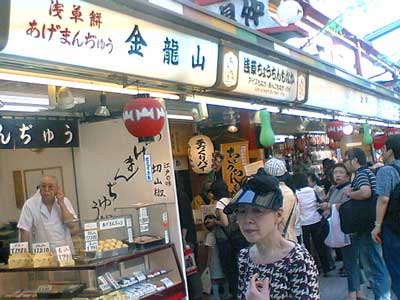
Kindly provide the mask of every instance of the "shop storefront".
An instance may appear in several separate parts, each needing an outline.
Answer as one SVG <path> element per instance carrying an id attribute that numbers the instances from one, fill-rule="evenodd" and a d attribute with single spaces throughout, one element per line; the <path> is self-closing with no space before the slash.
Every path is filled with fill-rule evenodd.
<path id="1" fill-rule="evenodd" d="M 55 175 L 79 216 L 79 232 L 73 240 L 78 257 L 72 266 L 71 254 L 64 260 L 61 252 L 54 254 L 62 267 L 52 266 L 48 255 L 36 268 L 28 262 L 31 257 L 48 250 L 49 246 L 13 246 L 12 254 L 23 254 L 11 270 L 0 268 L 0 294 L 8 294 L 14 297 L 17 290 L 23 290 L 31 297 L 63 293 L 51 287 L 60 281 L 67 282 L 63 289 L 74 287 L 74 296 L 94 298 L 104 295 L 126 297 L 129 291 L 147 299 L 178 299 L 185 294 L 184 257 L 175 184 L 175 172 L 185 175 L 192 196 L 199 194 L 203 181 L 219 175 L 228 183 L 230 191 L 236 190 L 242 177 L 256 170 L 268 155 L 288 158 L 288 164 L 309 159 L 315 173 L 319 173 L 321 159 L 337 157 L 340 161 L 340 153 L 363 138 L 344 139 L 342 145 L 333 145 L 326 135 L 328 121 L 339 120 L 348 123 L 367 123 L 383 128 L 399 124 L 398 95 L 260 35 L 199 10 L 189 3 L 173 2 L 173 11 L 140 1 L 56 1 L 1 1 L 0 9 L 2 17 L 0 47 L 0 79 L 5 88 L 9 88 L 7 96 L 23 99 L 35 98 L 35 91 L 45 92 L 50 99 L 45 111 L 34 113 L 0 112 L 0 184 L 2 212 L 0 216 L 2 223 L 16 222 L 26 199 L 35 193 L 42 174 Z M 164 115 L 165 124 L 152 142 L 143 142 L 128 132 L 124 121 L 135 116 L 122 115 L 122 106 L 142 93 L 154 98 L 162 98 L 168 114 L 177 113 L 194 121 L 169 123 Z M 61 110 L 60 87 L 69 87 L 73 92 L 89 99 L 93 93 L 106 92 L 119 106 L 118 117 L 103 119 L 91 118 L 84 109 Z M 189 140 L 194 133 L 209 136 L 213 144 L 209 149 L 204 138 L 195 140 L 198 174 L 192 171 L 187 154 Z M 276 142 L 269 145 L 258 141 L 265 124 L 276 133 Z M 214 149 L 223 153 L 222 170 L 212 171 Z M 259 110 L 267 110 L 270 114 L 267 121 L 256 116 Z M 141 111 L 142 118 L 157 114 L 147 108 Z M 54 86 L 56 93 L 52 95 L 48 86 Z M 195 215 L 201 221 L 205 212 Z M 134 245 L 142 250 L 131 250 L 130 244 Z M 18 281 L 14 280 L 17 276 L 25 277 Z M 3 100 L 4 107 L 11 104 Z"/>

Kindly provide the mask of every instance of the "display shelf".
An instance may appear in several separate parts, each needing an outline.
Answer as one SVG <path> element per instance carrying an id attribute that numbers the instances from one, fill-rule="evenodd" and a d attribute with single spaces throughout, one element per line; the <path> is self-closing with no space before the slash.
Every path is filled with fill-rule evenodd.
<path id="1" fill-rule="evenodd" d="M 10 269 L 6 266 L 0 267 L 0 273 L 9 272 L 21 272 L 44 271 L 64 271 L 87 270 L 95 270 L 102 267 L 106 267 L 107 265 L 111 265 L 130 260 L 150 254 L 164 249 L 171 248 L 174 244 L 165 244 L 160 246 L 155 246 L 151 248 L 144 250 L 135 250 L 131 253 L 101 260 L 97 260 L 92 263 L 82 264 L 78 264 L 74 266 L 66 267 L 50 267 L 32 268 L 28 268 Z"/>

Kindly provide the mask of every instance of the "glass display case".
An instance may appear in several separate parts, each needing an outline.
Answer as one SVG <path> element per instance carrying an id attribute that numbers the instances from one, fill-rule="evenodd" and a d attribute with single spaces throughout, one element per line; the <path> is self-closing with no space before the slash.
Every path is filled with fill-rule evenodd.
<path id="1" fill-rule="evenodd" d="M 97 220 L 84 220 L 77 221 L 78 227 L 72 237 L 73 242 L 76 255 L 80 261 L 88 262 L 90 260 L 117 256 L 128 253 L 129 245 L 132 245 L 133 241 L 133 227 L 131 215 L 122 215 L 120 216 Z"/>
<path id="2" fill-rule="evenodd" d="M 133 244 L 136 249 L 145 249 L 157 245 L 168 244 L 170 240 L 169 221 L 167 209 L 167 205 L 164 203 L 150 203 L 146 204 L 140 203 L 125 207 L 118 207 L 114 208 L 115 213 L 122 216 L 131 216 L 133 224 Z"/>
<path id="3" fill-rule="evenodd" d="M 96 299 L 100 300 L 117 299 L 121 300 L 140 299 L 181 299 L 185 297 L 185 290 L 182 273 L 173 244 L 165 244 L 142 250 L 130 250 L 124 255 L 96 260 L 90 263 L 77 263 L 73 266 L 65 267 L 53 267 L 9 269 L 7 266 L 0 268 L 0 299 L 16 299 L 20 298 L 41 299 Z"/>

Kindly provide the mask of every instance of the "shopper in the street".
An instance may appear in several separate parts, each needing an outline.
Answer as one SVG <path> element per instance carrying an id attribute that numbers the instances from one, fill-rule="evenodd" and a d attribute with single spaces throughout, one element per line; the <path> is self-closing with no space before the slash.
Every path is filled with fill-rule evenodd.
<path id="1" fill-rule="evenodd" d="M 237 221 L 243 234 L 252 245 L 248 248 L 242 249 L 239 258 L 239 287 L 238 300 L 259 300 L 292 299 L 315 300 L 320 299 L 318 277 L 318 272 L 312 257 L 304 247 L 294 242 L 283 238 L 278 227 L 282 220 L 282 209 L 283 199 L 278 180 L 260 171 L 246 181 L 227 207 L 223 211 L 228 214 L 236 213 Z"/>
<path id="2" fill-rule="evenodd" d="M 350 245 L 343 247 L 338 250 L 342 252 L 345 269 L 347 273 L 348 291 L 348 299 L 364 299 L 365 297 L 361 287 L 364 281 L 361 271 L 359 257 L 359 249 L 354 245 L 350 244 Z M 320 203 L 320 207 L 329 213 L 330 209 L 334 206 L 339 210 L 340 205 L 350 200 L 350 199 L 344 192 L 346 187 L 350 186 L 351 173 L 349 172 L 344 164 L 339 163 L 334 166 L 333 171 L 333 179 L 336 184 L 330 188 L 328 195 L 328 202 Z"/>
<path id="3" fill-rule="evenodd" d="M 301 236 L 301 232 L 297 232 L 295 224 L 298 214 L 298 206 L 297 199 L 294 193 L 291 188 L 289 188 L 285 181 L 287 181 L 289 177 L 286 167 L 285 162 L 279 159 L 271 158 L 265 164 L 264 169 L 267 175 L 273 176 L 279 180 L 279 187 L 283 196 L 283 203 L 282 208 L 283 210 L 282 221 L 279 225 L 279 228 L 286 239 L 297 241 L 297 236 Z"/>
<path id="4" fill-rule="evenodd" d="M 386 166 L 380 168 L 377 174 L 377 192 L 378 198 L 376 210 L 376 219 L 375 226 L 372 232 L 372 237 L 376 243 L 382 243 L 383 249 L 383 253 L 386 264 L 391 277 L 393 290 L 398 299 L 400 299 L 400 190 L 395 189 L 400 182 L 400 135 L 396 135 L 388 138 L 385 144 L 383 157 Z"/>
<path id="5" fill-rule="evenodd" d="M 390 290 L 389 275 L 383 260 L 381 246 L 372 241 L 370 224 L 364 224 L 365 231 L 361 232 L 357 232 L 351 235 L 351 242 L 356 252 L 356 257 L 359 252 L 365 274 L 371 285 L 376 300 L 387 300 L 391 299 Z M 359 201 L 373 201 L 373 196 L 376 190 L 376 177 L 366 166 L 367 162 L 365 152 L 359 148 L 352 148 L 345 152 L 345 164 L 349 171 L 356 173 L 350 187 L 346 187 L 344 193 L 351 199 Z M 360 212 L 354 212 L 355 219 Z"/>
<path id="6" fill-rule="evenodd" d="M 306 247 L 311 253 L 312 245 L 313 244 L 320 260 L 323 274 L 326 275 L 335 268 L 334 266 L 330 248 L 326 246 L 324 242 L 329 232 L 329 224 L 323 216 L 318 210 L 318 206 L 317 195 L 313 188 L 309 187 L 306 174 L 302 173 L 298 173 L 293 176 L 294 183 L 296 187 L 296 195 L 298 199 L 300 216 L 300 222 L 303 233 L 303 240 Z"/>

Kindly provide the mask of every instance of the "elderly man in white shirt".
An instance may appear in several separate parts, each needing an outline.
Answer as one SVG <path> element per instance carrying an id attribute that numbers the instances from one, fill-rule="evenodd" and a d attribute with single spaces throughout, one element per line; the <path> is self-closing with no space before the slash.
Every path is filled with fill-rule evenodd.
<path id="1" fill-rule="evenodd" d="M 25 202 L 19 219 L 18 226 L 20 233 L 20 241 L 25 242 L 36 243 L 49 242 L 52 252 L 55 253 L 55 248 L 62 246 L 70 246 L 72 253 L 74 252 L 70 231 L 74 226 L 74 222 L 77 218 L 76 214 L 69 199 L 65 197 L 61 189 L 59 188 L 57 179 L 53 176 L 46 175 L 41 178 L 38 192 Z"/>

